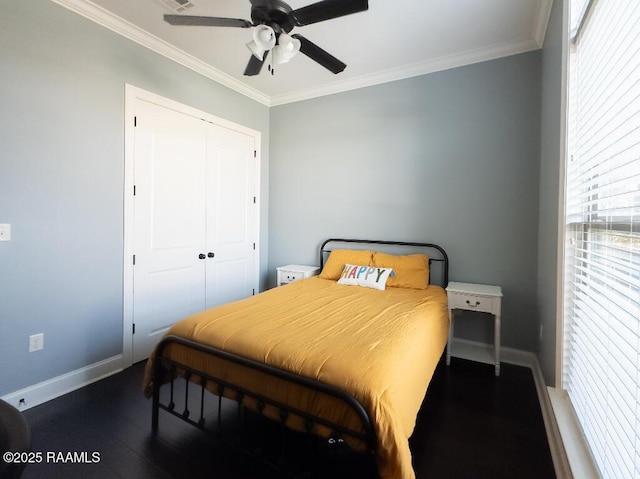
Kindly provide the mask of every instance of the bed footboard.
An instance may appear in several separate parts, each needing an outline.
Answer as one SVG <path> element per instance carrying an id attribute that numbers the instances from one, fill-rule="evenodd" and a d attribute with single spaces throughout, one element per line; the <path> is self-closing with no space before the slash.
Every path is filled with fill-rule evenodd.
<path id="1" fill-rule="evenodd" d="M 365 445 L 365 454 L 373 477 L 378 477 L 376 463 L 376 433 L 371 419 L 365 408 L 351 395 L 333 386 L 219 349 L 176 336 L 167 336 L 158 345 L 153 366 L 152 425 L 152 432 L 157 435 L 159 424 L 159 410 L 161 409 L 203 430 L 205 429 L 205 390 L 213 392 L 218 398 L 217 423 L 221 424 L 222 396 L 230 397 L 237 402 L 239 411 L 245 402 L 251 402 L 253 410 L 260 415 L 267 408 L 276 408 L 279 421 L 285 429 L 284 425 L 291 416 L 296 416 L 302 420 L 304 432 L 309 436 L 314 436 L 318 426 L 333 432 L 327 439 L 328 444 L 341 444 L 348 438 L 355 439 Z M 345 426 L 314 415 L 297 407 L 289 405 L 232 383 L 220 377 L 196 370 L 167 357 L 166 348 L 173 344 L 177 344 L 256 371 L 260 373 L 333 398 L 347 406 L 359 418 L 360 428 L 356 429 Z M 167 385 L 170 389 L 168 403 L 161 402 L 160 389 L 167 380 L 167 372 L 171 378 Z M 174 380 L 177 375 L 186 378 L 184 391 L 174 391 Z M 256 458 L 269 465 L 280 469 L 284 465 L 281 459 L 275 462 L 263 457 Z M 183 395 L 178 403 L 185 408 L 181 411 L 176 410 L 176 396 Z M 190 410 L 190 404 L 196 404 L 197 411 Z M 282 471 L 296 478 L 296 474 L 286 470 Z M 308 476 L 314 472 L 305 471 L 304 476 Z M 253 451 L 245 451 L 254 456 Z M 195 393 L 189 390 L 195 389 Z"/>

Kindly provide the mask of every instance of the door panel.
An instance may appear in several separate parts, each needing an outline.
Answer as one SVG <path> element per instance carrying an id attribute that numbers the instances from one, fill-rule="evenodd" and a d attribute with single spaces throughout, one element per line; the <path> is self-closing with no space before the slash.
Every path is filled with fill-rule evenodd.
<path id="1" fill-rule="evenodd" d="M 207 308 L 252 295 L 257 287 L 254 280 L 257 274 L 254 270 L 255 243 L 257 234 L 256 222 L 257 216 L 257 205 L 255 201 L 257 161 L 254 152 L 254 138 L 240 132 L 211 124 L 207 134 L 207 250 L 214 253 L 215 257 L 208 261 L 206 274 Z"/>
<path id="2" fill-rule="evenodd" d="M 163 333 L 176 321 L 205 308 L 205 261 L 197 257 L 205 251 L 205 198 L 206 123 L 195 118 L 140 100 L 136 103 L 135 154 L 134 180 L 137 189 L 134 200 L 135 230 L 135 248 L 133 320 L 135 326 L 133 362 L 146 358 Z"/>

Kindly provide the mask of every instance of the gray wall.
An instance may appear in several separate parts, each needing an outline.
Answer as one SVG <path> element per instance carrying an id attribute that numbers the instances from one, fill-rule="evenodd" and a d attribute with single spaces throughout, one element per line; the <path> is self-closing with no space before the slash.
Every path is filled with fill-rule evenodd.
<path id="1" fill-rule="evenodd" d="M 31 0 L 24 2 L 0 2 L 0 223 L 12 224 L 12 242 L 0 242 L 0 362 L 4 365 L 0 374 L 0 396 L 122 353 L 123 257 L 124 85 L 129 83 L 262 132 L 262 271 L 266 273 L 269 157 L 269 109 L 46 0 Z M 35 353 L 27 353 L 29 334 L 45 332 L 45 350 Z"/>
<path id="2" fill-rule="evenodd" d="M 547 385 L 555 386 L 556 376 L 556 328 L 558 279 L 557 275 L 559 258 L 557 253 L 558 241 L 561 241 L 558 225 L 560 186 L 560 173 L 563 162 L 561 151 L 562 120 L 563 60 L 563 1 L 556 0 L 553 5 L 542 54 L 541 138 L 540 180 L 539 209 L 540 207 L 538 250 L 538 305 L 541 324 L 543 328 L 538 357 Z"/>
<path id="3" fill-rule="evenodd" d="M 540 136 L 540 52 L 534 52 L 273 108 L 270 112 L 271 146 L 270 161 L 269 264 L 270 281 L 273 285 L 276 266 L 292 263 L 317 264 L 318 245 L 327 237 L 354 237 L 437 242 L 451 255 L 451 280 L 495 284 L 503 286 L 503 345 L 531 351 L 537 350 L 539 325 L 536 307 L 538 232 Z M 492 322 L 462 321 L 455 334 L 471 339 L 492 342 Z"/>

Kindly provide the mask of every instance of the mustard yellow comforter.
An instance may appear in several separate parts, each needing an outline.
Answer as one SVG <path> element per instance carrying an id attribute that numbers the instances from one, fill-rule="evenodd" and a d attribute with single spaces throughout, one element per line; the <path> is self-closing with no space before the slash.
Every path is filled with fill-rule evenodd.
<path id="1" fill-rule="evenodd" d="M 339 285 L 334 281 L 314 277 L 270 290 L 250 298 L 211 309 L 185 319 L 173 326 L 167 334 L 183 337 L 216 347 L 336 386 L 350 393 L 365 407 L 375 424 L 379 472 L 382 478 L 411 479 L 415 477 L 408 442 L 414 428 L 417 414 L 434 371 L 446 344 L 449 325 L 446 296 L 443 289 L 434 285 L 425 290 L 390 288 L 380 291 L 357 286 Z M 328 400 L 315 397 L 307 392 L 297 391 L 238 366 L 216 364 L 204 355 L 173 344 L 166 353 L 175 360 L 204 372 L 215 370 L 216 374 L 235 377 L 233 382 L 273 396 L 306 410 L 311 410 L 334 421 L 343 421 L 356 428 L 355 418 L 345 417 L 339 406 Z M 153 354 L 148 362 L 144 390 L 149 394 L 151 390 Z"/>

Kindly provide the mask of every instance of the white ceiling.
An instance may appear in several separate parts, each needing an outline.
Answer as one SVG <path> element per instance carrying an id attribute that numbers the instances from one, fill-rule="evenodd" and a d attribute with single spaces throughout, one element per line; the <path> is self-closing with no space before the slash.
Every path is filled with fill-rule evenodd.
<path id="1" fill-rule="evenodd" d="M 262 103 L 271 106 L 432 72 L 542 48 L 552 0 L 370 0 L 368 11 L 294 29 L 292 33 L 300 33 L 348 65 L 344 72 L 334 75 L 301 53 L 286 64 L 278 65 L 273 76 L 265 66 L 259 76 L 249 77 L 242 75 L 251 53 L 244 45 L 251 40 L 251 29 L 215 27 L 172 26 L 163 21 L 163 14 L 172 13 L 160 0 L 52 0 L 62 5 Z M 197 4 L 184 14 L 250 19 L 250 0 L 192 0 Z M 311 4 L 315 0 L 288 0 L 289 5 L 294 9 Z"/>

